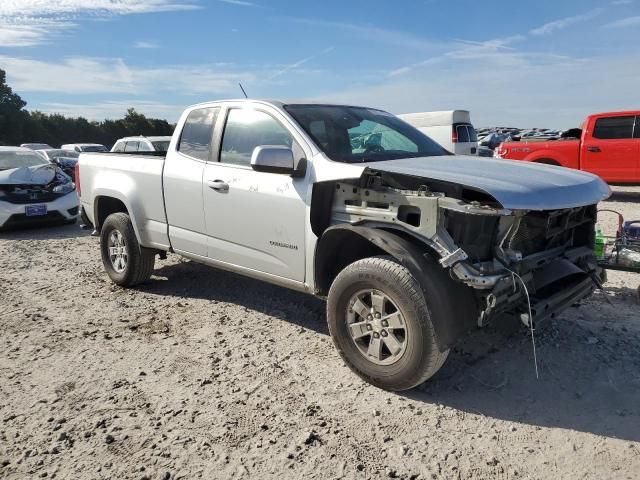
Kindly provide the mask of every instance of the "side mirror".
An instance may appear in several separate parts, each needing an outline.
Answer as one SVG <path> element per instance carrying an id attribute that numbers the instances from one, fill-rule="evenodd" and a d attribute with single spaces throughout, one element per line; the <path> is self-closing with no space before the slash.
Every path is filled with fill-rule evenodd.
<path id="1" fill-rule="evenodd" d="M 251 159 L 251 165 L 254 171 L 273 173 L 286 174 L 294 174 L 294 155 L 292 149 L 286 146 L 276 146 L 268 145 L 266 146 L 259 146 L 254 149 Z"/>

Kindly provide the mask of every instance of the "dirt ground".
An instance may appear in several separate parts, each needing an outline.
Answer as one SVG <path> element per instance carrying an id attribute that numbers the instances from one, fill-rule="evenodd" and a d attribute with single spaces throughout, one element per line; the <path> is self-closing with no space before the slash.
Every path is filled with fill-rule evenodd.
<path id="1" fill-rule="evenodd" d="M 136 290 L 123 290 L 111 284 L 102 268 L 97 240 L 75 226 L 0 233 L 0 478 L 139 479 L 303 478 L 308 479 L 367 478 L 538 479 L 631 479 L 640 477 L 640 305 L 637 292 L 640 275 L 611 272 L 606 294 L 601 293 L 537 329 L 540 378 L 535 377 L 530 337 L 524 327 L 490 328 L 472 333 L 455 348 L 441 372 L 421 387 L 402 394 L 387 393 L 363 383 L 342 364 L 329 337 L 321 300 L 172 257 L 157 264 L 154 279 Z M 616 187 L 615 197 L 605 205 L 640 219 L 640 187 Z M 613 217 L 604 226 L 613 230 Z"/>

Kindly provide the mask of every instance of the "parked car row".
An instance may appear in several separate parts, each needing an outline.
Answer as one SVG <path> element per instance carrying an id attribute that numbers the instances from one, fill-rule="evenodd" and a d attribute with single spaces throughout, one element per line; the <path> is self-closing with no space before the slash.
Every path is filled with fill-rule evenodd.
<path id="1" fill-rule="evenodd" d="M 469 111 L 464 110 L 425 112 L 399 115 L 399 117 L 433 139 L 451 153 L 458 154 L 535 162 L 581 170 L 596 174 L 609 183 L 640 183 L 640 111 L 609 112 L 588 116 L 581 128 L 571 128 L 563 131 L 544 128 L 521 129 L 512 127 L 474 128 L 471 123 Z M 365 142 L 372 143 L 368 138 Z"/>
<path id="2" fill-rule="evenodd" d="M 78 196 L 75 183 L 75 172 L 80 154 L 110 152 L 106 146 L 94 143 L 85 143 L 63 144 L 59 149 L 44 143 L 24 143 L 19 147 L 0 147 L 0 231 L 17 227 L 59 223 L 74 223 L 81 214 Z M 171 137 L 146 137 L 140 136 L 120 139 L 115 144 L 112 151 L 121 152 L 167 152 Z M 86 217 L 82 216 L 84 223 Z"/>
<path id="3" fill-rule="evenodd" d="M 73 180 L 55 163 L 36 151 L 22 147 L 0 147 L 0 229 L 5 229 L 36 224 L 51 223 L 74 223 L 79 215 L 79 200 Z"/>
<path id="4" fill-rule="evenodd" d="M 23 143 L 20 147 L 34 151 L 46 160 L 59 166 L 71 179 L 75 181 L 75 167 L 80 153 L 128 152 L 166 152 L 168 148 L 171 136 L 152 136 L 150 137 L 139 136 L 135 137 L 126 137 L 118 140 L 110 151 L 105 145 L 93 143 L 82 143 L 64 144 L 59 148 L 54 148 L 48 144 L 40 143 Z"/>

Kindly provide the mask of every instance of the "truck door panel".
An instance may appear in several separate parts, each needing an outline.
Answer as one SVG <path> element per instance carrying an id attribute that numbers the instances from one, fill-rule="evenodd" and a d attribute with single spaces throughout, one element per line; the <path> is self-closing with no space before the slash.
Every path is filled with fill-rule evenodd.
<path id="1" fill-rule="evenodd" d="M 209 162 L 205 168 L 203 187 L 205 218 L 208 237 L 208 255 L 211 259 L 298 281 L 304 281 L 305 260 L 304 241 L 305 237 L 307 180 L 303 178 L 293 178 L 288 175 L 254 171 L 250 166 L 250 158 L 255 147 L 261 145 L 292 145 L 293 138 L 286 128 L 272 116 L 260 110 L 233 108 L 229 110 L 221 143 L 219 162 Z"/>
<path id="2" fill-rule="evenodd" d="M 635 182 L 640 182 L 640 116 L 636 116 L 634 130 L 634 139 L 636 146 L 635 176 L 632 181 Z"/>
<path id="3" fill-rule="evenodd" d="M 207 240 L 203 207 L 203 191 L 202 180 L 205 166 L 210 154 L 211 141 L 213 128 L 220 108 L 204 108 L 193 110 L 187 118 L 176 151 L 170 151 L 165 162 L 163 177 L 166 213 L 172 247 L 176 250 L 191 253 L 205 257 L 207 253 Z"/>
<path id="4" fill-rule="evenodd" d="M 581 155 L 582 170 L 595 174 L 610 182 L 628 182 L 636 175 L 638 150 L 637 143 L 633 138 L 634 116 L 613 116 L 596 118 L 594 125 L 590 127 L 583 140 Z"/>

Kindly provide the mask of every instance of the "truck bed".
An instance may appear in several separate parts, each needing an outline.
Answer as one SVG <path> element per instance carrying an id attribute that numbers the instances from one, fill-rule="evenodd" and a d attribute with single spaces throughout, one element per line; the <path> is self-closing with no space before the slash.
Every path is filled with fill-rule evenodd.
<path id="1" fill-rule="evenodd" d="M 151 152 L 147 154 L 109 153 L 81 153 L 79 161 L 79 172 L 82 179 L 81 203 L 90 220 L 95 224 L 94 211 L 95 199 L 101 196 L 119 199 L 126 207 L 132 218 L 132 222 L 139 236 L 142 245 L 149 247 L 168 248 L 169 244 L 162 186 L 162 173 L 164 165 L 165 155 Z M 115 190 L 113 185 L 118 185 L 119 189 Z M 95 175 L 99 171 L 101 175 Z"/>

